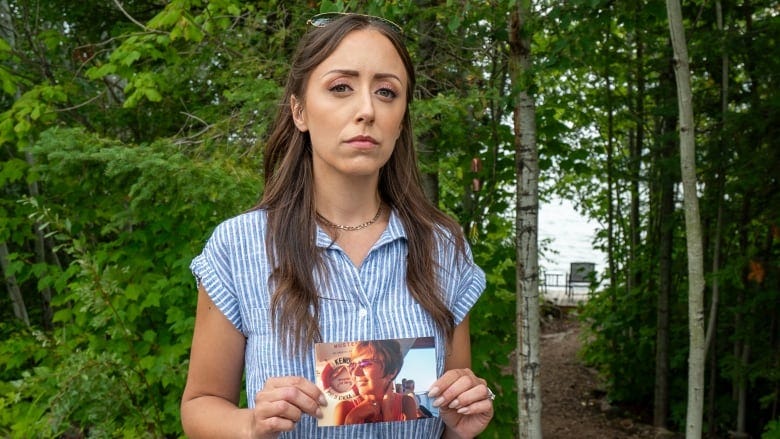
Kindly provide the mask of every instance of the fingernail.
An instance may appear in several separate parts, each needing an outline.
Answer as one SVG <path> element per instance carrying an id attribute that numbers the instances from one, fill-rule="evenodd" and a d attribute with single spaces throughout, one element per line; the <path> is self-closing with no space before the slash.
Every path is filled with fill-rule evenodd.
<path id="1" fill-rule="evenodd" d="M 440 397 L 435 400 L 434 399 L 433 405 L 434 407 L 438 407 L 443 404 L 444 400 L 444 398 L 442 397 Z"/>
<path id="2" fill-rule="evenodd" d="M 453 409 L 459 406 L 460 404 L 458 399 L 455 399 L 450 403 L 448 407 L 452 409 Z"/>
<path id="3" fill-rule="evenodd" d="M 323 411 L 319 408 L 318 407 L 315 413 L 316 417 L 316 418 L 321 419 L 323 418 Z"/>
<path id="4" fill-rule="evenodd" d="M 457 413 L 462 414 L 467 414 L 469 412 L 469 408 L 467 407 L 463 407 L 459 409 L 458 408 Z"/>
<path id="5" fill-rule="evenodd" d="M 433 387 L 429 389 L 428 393 L 431 398 L 435 397 L 439 394 L 440 390 L 438 387 Z"/>
<path id="6" fill-rule="evenodd" d="M 320 394 L 318 400 L 319 404 L 322 406 L 327 406 L 327 400 L 324 395 Z"/>

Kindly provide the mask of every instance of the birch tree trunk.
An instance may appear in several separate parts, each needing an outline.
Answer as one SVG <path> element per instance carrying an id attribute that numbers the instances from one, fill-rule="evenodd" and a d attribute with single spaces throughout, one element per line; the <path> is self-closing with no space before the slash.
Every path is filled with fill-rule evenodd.
<path id="1" fill-rule="evenodd" d="M 704 290 L 703 257 L 701 226 L 696 185 L 694 125 L 690 71 L 681 8 L 679 0 L 667 0 L 666 4 L 673 51 L 679 111 L 681 169 L 687 248 L 689 293 L 688 298 L 689 341 L 688 380 L 688 394 L 686 428 L 686 439 L 697 439 L 701 437 L 703 408 L 705 353 L 703 290 Z"/>
<path id="2" fill-rule="evenodd" d="M 517 307 L 516 311 L 518 364 L 516 374 L 518 378 L 519 437 L 526 439 L 541 439 L 541 401 L 540 380 L 539 322 L 538 259 L 538 187 L 539 169 L 536 139 L 535 108 L 533 99 L 528 90 L 531 83 L 531 71 L 530 34 L 527 24 L 530 18 L 531 0 L 519 0 L 511 13 L 509 34 L 510 52 L 510 69 L 515 97 L 514 124 L 515 133 L 517 188 L 516 227 L 516 255 Z"/>

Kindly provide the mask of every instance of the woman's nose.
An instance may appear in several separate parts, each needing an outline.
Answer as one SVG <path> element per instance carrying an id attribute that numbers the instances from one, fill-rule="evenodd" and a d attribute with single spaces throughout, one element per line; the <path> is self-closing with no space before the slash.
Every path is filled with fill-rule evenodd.
<path id="1" fill-rule="evenodd" d="M 374 104 L 373 95 L 369 90 L 360 94 L 358 102 L 358 107 L 356 115 L 356 122 L 361 123 L 372 124 L 375 120 L 375 111 Z"/>

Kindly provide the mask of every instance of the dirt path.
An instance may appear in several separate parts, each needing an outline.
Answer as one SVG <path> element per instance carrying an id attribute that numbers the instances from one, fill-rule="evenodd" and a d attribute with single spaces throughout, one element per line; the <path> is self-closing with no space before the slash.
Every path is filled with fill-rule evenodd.
<path id="1" fill-rule="evenodd" d="M 542 326 L 541 347 L 541 378 L 543 411 L 542 416 L 543 438 L 548 439 L 569 439 L 654 438 L 653 428 L 626 417 L 621 417 L 618 410 L 610 406 L 604 398 L 604 391 L 595 371 L 583 366 L 577 355 L 580 345 L 580 327 L 575 317 L 564 317 L 563 318 L 545 322 Z"/>

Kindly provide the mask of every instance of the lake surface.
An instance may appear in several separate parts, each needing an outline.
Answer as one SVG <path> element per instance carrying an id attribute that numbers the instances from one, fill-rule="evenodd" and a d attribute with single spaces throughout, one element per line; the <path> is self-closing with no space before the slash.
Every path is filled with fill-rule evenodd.
<path id="1" fill-rule="evenodd" d="M 559 283 L 565 285 L 567 276 L 570 270 L 570 264 L 576 262 L 594 263 L 596 272 L 599 277 L 606 265 L 606 257 L 604 253 L 593 248 L 593 241 L 598 227 L 597 223 L 590 221 L 575 210 L 573 203 L 566 200 L 554 199 L 550 202 L 541 204 L 539 212 L 539 244 L 541 249 L 543 240 L 550 240 L 548 248 L 539 258 L 540 271 L 547 274 L 548 284 Z M 547 293 L 558 297 L 565 293 L 565 289 L 549 287 Z M 575 288 L 575 293 L 583 293 L 582 288 Z"/>

